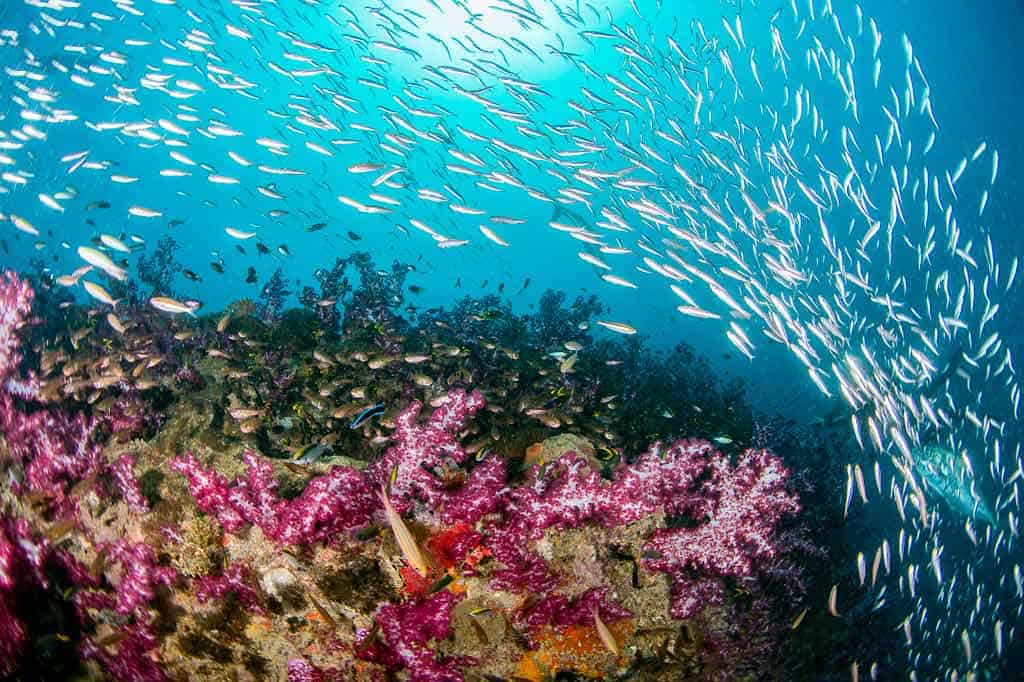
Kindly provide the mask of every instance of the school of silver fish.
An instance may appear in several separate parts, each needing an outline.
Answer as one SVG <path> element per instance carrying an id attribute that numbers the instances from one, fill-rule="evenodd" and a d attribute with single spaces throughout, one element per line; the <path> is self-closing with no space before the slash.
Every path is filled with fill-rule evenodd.
<path id="1" fill-rule="evenodd" d="M 841 618 L 845 606 L 861 601 L 899 613 L 895 639 L 913 679 L 969 679 L 995 669 L 1016 637 L 1024 596 L 1018 535 L 1024 467 L 1014 428 L 1020 417 L 1021 390 L 1009 347 L 999 333 L 1000 306 L 1017 281 L 1018 259 L 1001 257 L 988 233 L 985 211 L 999 172 L 999 153 L 980 140 L 951 166 L 935 159 L 942 130 L 933 112 L 929 82 L 908 38 L 888 35 L 856 3 L 827 0 L 733 1 L 701 9 L 656 2 L 580 0 L 366 0 L 362 3 L 262 0 L 187 3 L 182 0 L 28 0 L 7 9 L 0 35 L 4 98 L 0 131 L 0 229 L 64 255 L 57 283 L 80 290 L 113 317 L 117 302 L 100 282 L 132 275 L 124 255 L 180 217 L 237 241 L 284 239 L 294 205 L 303 219 L 355 221 L 440 250 L 435 259 L 457 258 L 462 250 L 515 248 L 517 237 L 575 252 L 607 286 L 669 292 L 680 312 L 751 359 L 768 343 L 786 346 L 824 396 L 843 401 L 862 459 L 846 464 L 846 489 L 834 493 L 847 512 L 862 504 L 891 520 L 855 557 L 860 594 L 832 590 L 819 607 Z M 72 245 L 60 236 L 63 220 L 102 207 L 99 242 Z M 165 313 L 195 315 L 198 303 L 155 296 L 151 304 Z M 544 69 L 569 73 L 579 89 L 537 82 L 529 73 Z M 889 678 L 879 661 L 851 661 L 851 677 Z M 601 320 L 602 327 L 624 335 L 638 332 L 627 321 Z M 551 211 L 547 224 L 526 216 Z"/>

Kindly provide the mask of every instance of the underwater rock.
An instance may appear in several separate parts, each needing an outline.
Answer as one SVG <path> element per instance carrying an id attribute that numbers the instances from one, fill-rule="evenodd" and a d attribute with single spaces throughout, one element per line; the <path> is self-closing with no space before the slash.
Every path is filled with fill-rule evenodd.
<path id="1" fill-rule="evenodd" d="M 582 456 L 591 461 L 595 468 L 600 468 L 601 464 L 596 458 L 594 447 L 589 440 L 576 434 L 568 433 L 562 433 L 529 446 L 525 453 L 525 464 L 529 466 L 534 464 L 557 461 L 562 455 L 570 451 Z"/>

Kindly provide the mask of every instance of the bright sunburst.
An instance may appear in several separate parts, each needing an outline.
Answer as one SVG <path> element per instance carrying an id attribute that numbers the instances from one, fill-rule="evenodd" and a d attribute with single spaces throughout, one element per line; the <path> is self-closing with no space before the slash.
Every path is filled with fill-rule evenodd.
<path id="1" fill-rule="evenodd" d="M 386 12 L 375 9 L 366 23 L 375 39 L 391 42 L 420 55 L 425 63 L 462 63 L 465 58 L 488 59 L 516 72 L 540 67 L 545 79 L 556 76 L 568 66 L 567 60 L 558 58 L 551 48 L 569 51 L 582 45 L 582 40 L 551 45 L 552 27 L 566 24 L 552 3 L 526 3 L 497 0 L 394 0 Z M 416 27 L 409 24 L 409 17 L 419 17 Z"/>

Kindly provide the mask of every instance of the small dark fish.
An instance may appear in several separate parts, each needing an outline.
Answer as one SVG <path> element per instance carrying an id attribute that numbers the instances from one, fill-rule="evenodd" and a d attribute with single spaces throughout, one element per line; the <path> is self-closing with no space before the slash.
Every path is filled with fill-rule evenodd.
<path id="1" fill-rule="evenodd" d="M 256 249 L 260 255 L 265 255 L 269 254 L 269 249 L 266 245 L 261 242 L 256 242 Z"/>
<path id="2" fill-rule="evenodd" d="M 379 535 L 379 534 L 382 529 L 376 525 L 372 525 L 358 531 L 355 536 L 357 540 L 369 540 Z"/>
<path id="3" fill-rule="evenodd" d="M 7 243 L 6 240 L 0 240 L 0 246 L 3 250 L 5 254 L 9 254 L 9 248 Z"/>
<path id="4" fill-rule="evenodd" d="M 306 228 L 307 232 L 315 232 L 323 229 L 327 226 L 327 222 L 318 222 Z"/>
<path id="5" fill-rule="evenodd" d="M 452 583 L 454 579 L 452 575 L 448 573 L 446 573 L 431 585 L 428 594 L 434 594 Z"/>
<path id="6" fill-rule="evenodd" d="M 86 223 L 92 227 L 96 227 L 96 223 L 92 219 L 88 218 L 86 219 Z"/>
<path id="7" fill-rule="evenodd" d="M 486 279 L 482 282 L 481 287 L 482 288 L 486 288 L 489 282 L 490 281 Z"/>
<path id="8" fill-rule="evenodd" d="M 240 245 L 235 245 L 236 250 L 240 253 L 245 256 L 247 256 L 247 254 L 244 248 Z"/>
<path id="9" fill-rule="evenodd" d="M 191 281 L 196 282 L 201 282 L 202 278 L 197 274 L 191 270 L 185 269 L 182 273 L 185 277 Z"/>
<path id="10" fill-rule="evenodd" d="M 214 261 L 210 263 L 212 269 L 219 274 L 224 274 L 225 271 L 222 263 Z"/>
<path id="11" fill-rule="evenodd" d="M 354 430 L 366 421 L 385 412 L 383 403 L 379 403 L 364 409 L 350 422 L 349 428 Z"/>
<path id="12" fill-rule="evenodd" d="M 282 461 L 281 464 L 290 471 L 295 474 L 301 476 L 311 476 L 312 472 L 301 465 L 290 461 Z"/>
<path id="13" fill-rule="evenodd" d="M 455 288 L 461 288 L 461 277 L 459 277 L 456 279 Z"/>
<path id="14" fill-rule="evenodd" d="M 353 231 L 348 231 L 347 234 L 349 238 L 353 241 L 359 241 L 363 238 L 359 234 Z"/>
<path id="15" fill-rule="evenodd" d="M 419 294 L 423 292 L 423 288 L 417 285 L 410 285 L 409 287 L 409 291 L 414 294 Z"/>
<path id="16" fill-rule="evenodd" d="M 253 266 L 249 266 L 247 270 L 246 283 L 251 284 L 255 284 L 258 280 L 258 278 L 256 270 Z"/>
<path id="17" fill-rule="evenodd" d="M 531 278 L 530 277 L 526 277 L 523 284 L 521 289 L 516 293 L 520 294 L 524 292 L 529 286 L 531 282 Z"/>
<path id="18" fill-rule="evenodd" d="M 501 283 L 500 285 L 499 283 L 498 292 L 500 293 L 504 293 L 505 283 Z"/>
<path id="19" fill-rule="evenodd" d="M 169 228 L 173 228 L 178 226 L 184 223 L 184 221 L 180 219 L 173 219 L 168 222 L 168 226 Z"/>
<path id="20" fill-rule="evenodd" d="M 87 205 L 86 210 L 91 211 L 97 209 L 110 209 L 110 203 L 106 201 L 95 201 L 97 202 L 92 202 Z"/>

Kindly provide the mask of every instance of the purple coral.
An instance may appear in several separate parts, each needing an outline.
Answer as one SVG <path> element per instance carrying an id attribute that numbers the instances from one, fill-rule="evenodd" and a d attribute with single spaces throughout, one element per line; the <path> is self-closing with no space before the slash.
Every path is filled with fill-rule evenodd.
<path id="1" fill-rule="evenodd" d="M 248 451 L 243 455 L 247 465 L 246 476 L 229 483 L 227 479 L 213 470 L 205 468 L 192 453 L 172 461 L 171 467 L 187 477 L 190 490 L 200 509 L 215 516 L 227 532 L 236 533 L 249 524 L 259 525 L 265 536 L 283 545 L 297 545 L 328 541 L 342 533 L 366 525 L 380 505 L 368 482 L 360 472 L 349 467 L 335 466 L 326 474 L 312 479 L 300 496 L 287 502 L 275 494 L 278 483 L 269 462 Z"/>
<path id="2" fill-rule="evenodd" d="M 285 301 L 291 294 L 287 287 L 282 268 L 277 268 L 271 277 L 262 287 L 256 311 L 258 318 L 265 324 L 272 325 L 280 321 L 281 316 Z"/>
<path id="3" fill-rule="evenodd" d="M 42 569 L 46 554 L 45 544 L 38 544 L 31 539 L 25 520 L 13 520 L 0 517 L 0 674 L 9 675 L 13 673 L 27 643 L 28 635 L 27 627 L 18 612 L 17 600 L 19 592 L 24 591 L 24 583 L 46 584 Z"/>
<path id="4" fill-rule="evenodd" d="M 530 631 L 547 624 L 559 627 L 594 623 L 593 614 L 596 609 L 604 622 L 608 623 L 633 616 L 632 612 L 616 603 L 610 596 L 608 587 L 590 588 L 573 600 L 562 594 L 548 593 L 516 615 L 515 623 L 519 628 Z"/>
<path id="5" fill-rule="evenodd" d="M 479 391 L 467 392 L 461 389 L 449 393 L 444 403 L 438 406 L 424 424 L 417 421 L 423 405 L 415 400 L 396 417 L 395 444 L 367 471 L 376 488 L 382 485 L 394 475 L 389 494 L 396 508 L 403 511 L 419 500 L 431 509 L 440 509 L 448 494 L 433 471 L 463 463 L 468 456 L 459 443 L 460 433 L 470 418 L 484 406 L 484 397 Z M 459 503 L 464 508 L 469 500 L 462 499 Z"/>
<path id="6" fill-rule="evenodd" d="M 700 485 L 688 492 L 678 490 L 664 502 L 667 513 L 686 516 L 698 523 L 692 526 L 659 530 L 649 540 L 646 550 L 655 556 L 645 560 L 644 565 L 650 570 L 671 574 L 673 581 L 670 614 L 676 618 L 688 618 L 708 604 L 724 602 L 722 583 L 713 576 L 738 578 L 756 575 L 758 564 L 776 557 L 785 544 L 775 532 L 781 518 L 800 512 L 798 497 L 786 489 L 788 474 L 780 459 L 766 450 L 749 449 L 741 454 L 736 465 L 706 442 L 684 441 L 672 445 L 663 456 L 657 454 L 657 447 L 643 456 L 637 471 L 651 470 L 662 467 L 654 459 L 678 463 L 695 475 L 690 480 L 695 481 L 700 477 Z M 701 578 L 688 577 L 687 572 L 700 571 Z"/>
<path id="7" fill-rule="evenodd" d="M 177 580 L 177 573 L 173 568 L 160 565 L 153 550 L 149 545 L 120 540 L 114 543 L 102 545 L 98 550 L 106 557 L 106 575 L 113 578 L 115 594 L 97 589 L 83 589 L 75 594 L 75 603 L 82 623 L 90 621 L 90 610 L 111 610 L 127 621 L 121 627 L 113 653 L 101 643 L 89 638 L 84 639 L 80 648 L 83 658 L 96 660 L 114 679 L 126 682 L 161 682 L 168 679 L 152 654 L 159 646 L 159 639 L 155 633 L 147 609 L 160 585 L 171 587 Z"/>
<path id="8" fill-rule="evenodd" d="M 331 682 L 351 679 L 351 675 L 346 673 L 344 669 L 332 668 L 320 669 L 303 658 L 293 658 L 288 661 L 287 668 L 287 682 Z"/>
<path id="9" fill-rule="evenodd" d="M 0 383 L 5 389 L 10 390 L 8 383 L 21 361 L 20 340 L 17 333 L 24 324 L 31 309 L 34 293 L 27 281 L 21 280 L 12 271 L 4 271 L 0 277 Z"/>
<path id="10" fill-rule="evenodd" d="M 159 565 L 152 547 L 143 543 L 129 543 L 123 539 L 115 543 L 104 545 L 100 550 L 106 553 L 108 566 L 115 563 L 120 565 L 120 577 L 116 586 L 116 598 L 112 609 L 122 615 L 131 615 L 146 607 L 155 595 L 155 590 L 158 585 L 172 586 L 178 577 L 174 568 Z"/>
<path id="11" fill-rule="evenodd" d="M 381 507 L 375 492 L 388 480 L 393 469 L 397 475 L 389 493 L 398 509 L 408 509 L 413 502 L 422 500 L 431 508 L 443 508 L 449 500 L 452 506 L 445 519 L 474 522 L 497 505 L 496 492 L 504 483 L 504 466 L 499 464 L 481 465 L 469 485 L 454 493 L 445 490 L 428 469 L 461 464 L 468 456 L 458 443 L 458 435 L 470 416 L 484 405 L 481 393 L 457 390 L 421 425 L 417 420 L 423 405 L 415 401 L 397 417 L 396 444 L 364 474 L 350 467 L 335 466 L 326 474 L 312 479 L 301 495 L 290 501 L 281 500 L 276 493 L 278 482 L 268 461 L 249 451 L 243 454 L 247 466 L 246 475 L 231 482 L 214 470 L 205 468 L 192 453 L 172 461 L 172 468 L 187 477 L 189 488 L 200 509 L 216 516 L 226 531 L 235 533 L 250 524 L 259 526 L 265 535 L 283 545 L 297 545 L 328 541 L 344 532 L 365 526 Z"/>
<path id="12" fill-rule="evenodd" d="M 252 585 L 251 576 L 248 568 L 240 564 L 232 564 L 219 576 L 204 576 L 195 581 L 196 598 L 201 604 L 213 600 L 220 600 L 230 593 L 234 594 L 242 606 L 252 613 L 261 614 L 265 613 L 260 595 Z"/>
<path id="13" fill-rule="evenodd" d="M 321 671 L 316 668 L 306 660 L 302 658 L 293 658 L 288 661 L 287 668 L 287 678 L 288 682 L 323 682 L 324 677 Z"/>
<path id="14" fill-rule="evenodd" d="M 446 524 L 465 523 L 472 524 L 497 508 L 500 500 L 499 494 L 507 484 L 507 472 L 505 460 L 499 457 L 490 457 L 475 466 L 471 472 L 465 484 L 460 488 L 448 494 L 442 510 L 442 521 Z"/>
<path id="15" fill-rule="evenodd" d="M 506 492 L 502 501 L 504 520 L 491 526 L 485 545 L 505 567 L 496 573 L 491 585 L 500 589 L 546 593 L 558 586 L 558 578 L 549 571 L 545 561 L 527 549 L 546 529 L 572 527 L 590 519 L 610 528 L 633 522 L 662 509 L 666 514 L 686 516 L 696 523 L 690 527 L 659 530 L 651 537 L 647 548 L 659 558 L 645 560 L 645 568 L 674 576 L 671 611 L 674 618 L 687 618 L 704 605 L 721 600 L 720 581 L 709 576 L 743 577 L 755 574 L 755 560 L 774 558 L 779 551 L 773 531 L 782 517 L 801 510 L 796 496 L 785 489 L 788 473 L 778 458 L 764 450 L 747 450 L 735 467 L 707 441 L 682 440 L 663 450 L 659 442 L 630 465 L 617 469 L 610 483 L 603 480 L 584 459 L 571 452 L 561 457 L 554 469 L 541 476 L 535 466 L 527 483 Z M 700 570 L 703 579 L 693 580 L 686 576 L 686 570 Z M 526 618 L 531 626 L 543 622 L 537 617 Z"/>
<path id="16" fill-rule="evenodd" d="M 20 343 L 17 332 L 26 324 L 34 294 L 27 282 L 8 271 L 0 277 L 0 404 L 0 431 L 4 436 L 11 457 L 25 467 L 24 483 L 28 489 L 51 496 L 58 512 L 68 512 L 72 504 L 65 497 L 67 487 L 73 482 L 98 472 L 102 465 L 100 449 L 92 440 L 94 421 L 81 414 L 72 416 L 58 410 L 42 408 L 28 413 L 19 408 L 15 399 L 34 400 L 37 394 L 37 381 L 31 373 L 24 379 L 15 376 L 21 360 Z"/>
<path id="17" fill-rule="evenodd" d="M 481 393 L 456 390 L 424 421 L 419 420 L 422 404 L 413 402 L 397 416 L 393 446 L 364 472 L 336 466 L 328 474 L 313 479 L 300 496 L 288 502 L 277 497 L 272 465 L 249 451 L 245 455 L 247 474 L 231 482 L 203 465 L 191 454 L 171 464 L 188 478 L 190 488 L 201 509 L 216 516 L 230 533 L 255 524 L 281 545 L 323 542 L 369 522 L 380 509 L 374 492 L 390 481 L 390 498 L 400 510 L 427 509 L 430 521 L 472 528 L 472 546 L 479 544 L 501 564 L 490 579 L 492 588 L 536 595 L 529 605 L 513 616 L 518 627 L 532 633 L 544 625 L 590 624 L 595 608 L 607 622 L 633 615 L 617 603 L 608 588 L 592 588 L 571 601 L 563 592 L 563 580 L 531 546 L 550 529 L 567 529 L 591 522 L 613 529 L 658 513 L 689 519 L 688 525 L 658 530 L 648 538 L 644 568 L 671 576 L 670 614 L 677 618 L 690 618 L 706 606 L 727 601 L 723 577 L 753 578 L 761 562 L 775 559 L 786 547 L 774 532 L 782 518 L 801 510 L 796 496 L 787 490 L 788 472 L 777 457 L 764 450 L 746 450 L 734 465 L 705 440 L 681 440 L 667 446 L 657 443 L 630 464 L 621 464 L 607 481 L 582 456 L 570 451 L 545 468 L 533 467 L 522 484 L 509 486 L 504 460 L 490 457 L 474 467 L 463 485 L 452 490 L 434 472 L 463 466 L 469 457 L 458 441 L 468 419 L 485 404 Z M 453 661 L 437 661 L 428 641 L 449 636 L 448 614 L 458 597 L 444 591 L 421 600 L 379 607 L 377 617 L 383 639 L 370 642 L 366 633 L 357 654 L 392 669 L 408 669 L 413 680 L 460 680 Z M 226 590 L 227 583 L 217 583 L 216 593 Z"/>
<path id="18" fill-rule="evenodd" d="M 409 669 L 411 682 L 462 682 L 463 678 L 455 666 L 471 664 L 466 660 L 438 660 L 429 644 L 431 639 L 442 640 L 451 635 L 450 616 L 452 608 L 461 600 L 460 596 L 448 591 L 441 591 L 422 600 L 400 604 L 383 604 L 376 610 L 375 621 L 381 630 L 381 637 L 369 644 L 366 640 L 370 635 L 366 630 L 359 632 L 359 642 L 356 647 L 358 657 L 385 665 L 390 670 Z"/>
<path id="19" fill-rule="evenodd" d="M 145 513 L 149 511 L 149 504 L 143 495 L 134 471 L 135 457 L 129 453 L 124 453 L 110 465 L 109 470 L 123 498 L 133 512 L 140 513 Z"/>
<path id="20" fill-rule="evenodd" d="M 690 567 L 715 575 L 739 577 L 753 574 L 755 559 L 773 558 L 777 552 L 773 535 L 776 526 L 783 516 L 800 512 L 800 506 L 796 496 L 784 489 L 788 473 L 779 459 L 767 451 L 750 449 L 743 453 L 734 467 L 726 456 L 714 451 L 708 459 L 707 469 L 711 477 L 700 487 L 700 494 L 676 506 L 693 518 L 707 521 L 697 526 L 663 530 L 654 534 L 647 546 L 662 556 L 647 562 L 652 570 L 674 573 Z"/>
<path id="21" fill-rule="evenodd" d="M 116 644 L 116 651 L 112 652 L 92 639 L 86 639 L 80 648 L 83 658 L 95 660 L 110 677 L 121 682 L 164 682 L 169 679 L 156 660 L 152 657 L 151 652 L 159 646 L 159 640 L 149 625 L 137 625 L 125 629 L 123 637 Z"/>
<path id="22" fill-rule="evenodd" d="M 172 283 L 176 274 L 184 268 L 174 254 L 181 247 L 170 235 L 166 235 L 159 240 L 154 251 L 150 254 L 143 254 L 139 258 L 136 270 L 140 281 L 152 287 L 151 295 L 173 296 Z"/>

